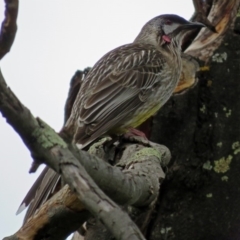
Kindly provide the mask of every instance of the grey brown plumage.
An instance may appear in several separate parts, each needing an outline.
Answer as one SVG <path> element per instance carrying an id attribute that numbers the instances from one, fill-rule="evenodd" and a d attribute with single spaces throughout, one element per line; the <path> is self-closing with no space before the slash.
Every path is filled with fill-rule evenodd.
<path id="1" fill-rule="evenodd" d="M 170 96 L 177 83 L 179 73 L 180 75 L 181 63 L 180 58 L 175 59 L 169 59 L 151 45 L 141 44 L 130 44 L 116 49 L 103 57 L 89 73 L 82 86 L 81 92 L 85 94 L 80 94 L 74 104 L 71 116 L 66 124 L 65 128 L 76 126 L 72 129 L 75 142 L 85 145 L 106 133 L 120 134 L 127 131 L 128 128 L 137 126 L 150 116 L 153 108 L 162 106 Z M 175 63 L 177 67 L 173 72 L 169 67 L 168 61 Z M 170 83 L 169 79 L 172 75 L 176 75 L 175 81 Z M 163 92 L 158 100 L 157 97 L 159 91 Z M 154 106 L 158 104 L 159 102 L 159 106 Z"/>
<path id="2" fill-rule="evenodd" d="M 161 15 L 151 20 L 144 26 L 134 42 L 117 48 L 104 55 L 91 69 L 82 83 L 72 109 L 71 114 L 62 131 L 67 133 L 81 149 L 105 134 L 109 134 L 118 135 L 128 131 L 129 128 L 135 128 L 160 109 L 161 106 L 169 99 L 179 80 L 181 71 L 181 42 L 186 32 L 190 29 L 204 26 L 198 23 L 191 23 L 184 19 L 176 15 Z M 42 195 L 40 199 L 45 199 Z"/>
<path id="3" fill-rule="evenodd" d="M 186 20 L 175 15 L 164 15 L 153 19 L 147 23 L 133 43 L 125 45 L 115 49 L 108 53 L 99 60 L 90 71 L 82 85 L 75 102 L 73 108 L 71 115 L 65 126 L 64 130 L 71 133 L 75 142 L 81 147 L 84 147 L 103 134 L 120 134 L 125 132 L 130 128 L 135 128 L 151 116 L 168 100 L 177 84 L 180 76 L 181 68 L 181 40 L 183 36 L 183 31 L 179 31 L 179 26 L 189 24 Z M 163 37 L 167 28 L 163 29 L 165 25 L 169 27 L 169 32 L 167 37 L 172 38 L 169 44 Z"/>

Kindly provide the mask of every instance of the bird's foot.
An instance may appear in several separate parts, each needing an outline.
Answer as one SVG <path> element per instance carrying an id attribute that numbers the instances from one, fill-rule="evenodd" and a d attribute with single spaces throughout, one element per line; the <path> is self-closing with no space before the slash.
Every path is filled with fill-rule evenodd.
<path id="1" fill-rule="evenodd" d="M 145 145 L 149 146 L 150 141 L 147 138 L 145 134 L 141 131 L 137 129 L 131 128 L 130 128 L 128 132 L 123 135 L 123 139 L 127 140 L 131 142 L 135 142 Z"/>
<path id="2" fill-rule="evenodd" d="M 129 128 L 129 131 L 123 135 L 127 137 L 136 136 L 142 137 L 146 139 L 147 139 L 147 138 L 144 132 L 141 131 L 137 129 L 133 128 Z"/>

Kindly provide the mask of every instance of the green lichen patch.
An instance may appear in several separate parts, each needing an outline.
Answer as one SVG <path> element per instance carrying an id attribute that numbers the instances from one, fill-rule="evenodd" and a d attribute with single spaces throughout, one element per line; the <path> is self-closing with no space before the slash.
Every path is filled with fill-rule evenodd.
<path id="1" fill-rule="evenodd" d="M 228 176 L 223 176 L 222 175 L 221 180 L 227 182 L 228 180 Z"/>
<path id="2" fill-rule="evenodd" d="M 88 152 L 93 155 L 97 155 L 98 152 L 101 147 L 103 149 L 104 144 L 112 140 L 112 138 L 108 136 L 105 137 L 100 139 L 100 140 L 96 142 L 89 148 Z"/>
<path id="3" fill-rule="evenodd" d="M 212 198 L 213 196 L 213 194 L 211 193 L 209 193 L 207 194 L 206 195 L 207 198 Z"/>
<path id="4" fill-rule="evenodd" d="M 158 158 L 160 160 L 162 155 L 161 154 L 160 152 L 153 148 L 147 147 L 145 147 L 143 148 L 135 153 L 134 153 L 132 157 L 130 158 L 128 163 L 139 162 L 143 161 L 149 157 L 154 156 Z"/>
<path id="5" fill-rule="evenodd" d="M 232 160 L 233 156 L 232 158 L 232 155 L 229 155 L 227 158 L 223 157 L 221 159 L 214 161 L 214 166 L 215 164 L 214 168 L 213 168 L 216 173 L 223 173 L 227 172 L 230 168 L 230 164 Z"/>
<path id="6" fill-rule="evenodd" d="M 212 61 L 215 62 L 222 63 L 227 60 L 227 53 L 225 52 L 221 53 L 215 53 L 212 57 Z"/>
<path id="7" fill-rule="evenodd" d="M 212 166 L 210 161 L 208 161 L 203 164 L 203 169 L 211 171 L 210 170 L 214 167 Z"/>
<path id="8" fill-rule="evenodd" d="M 202 113 L 206 113 L 206 106 L 203 104 L 201 108 L 200 109 L 200 110 Z"/>
<path id="9" fill-rule="evenodd" d="M 231 116 L 232 112 L 232 110 L 230 109 L 225 108 L 227 107 L 223 107 L 223 111 L 224 111 L 227 118 Z"/>
<path id="10" fill-rule="evenodd" d="M 226 116 L 227 118 L 231 116 L 232 112 L 231 108 L 230 110 L 229 108 L 227 112 L 226 111 Z"/>
<path id="11" fill-rule="evenodd" d="M 53 147 L 57 145 L 62 146 L 60 147 L 66 148 L 67 146 L 67 145 L 57 134 L 52 128 L 43 121 L 42 120 L 38 118 L 39 126 L 40 127 L 36 128 L 32 134 L 33 136 L 40 145 L 44 148 L 48 149 Z"/>
<path id="12" fill-rule="evenodd" d="M 240 151 L 240 143 L 238 140 L 237 142 L 235 142 L 232 144 L 232 148 L 234 152 L 233 151 L 234 155 L 235 155 L 239 153 Z"/>
<path id="13" fill-rule="evenodd" d="M 172 230 L 172 227 L 167 227 L 165 228 L 161 228 L 160 233 L 161 231 L 161 234 L 165 235 L 166 234 Z"/>
<path id="14" fill-rule="evenodd" d="M 215 145 L 220 148 L 222 147 L 222 142 L 219 142 Z"/>

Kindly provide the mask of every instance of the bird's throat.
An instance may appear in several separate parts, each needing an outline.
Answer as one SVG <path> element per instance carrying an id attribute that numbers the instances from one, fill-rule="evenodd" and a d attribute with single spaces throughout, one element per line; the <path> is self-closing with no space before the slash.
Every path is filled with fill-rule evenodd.
<path id="1" fill-rule="evenodd" d="M 170 43 L 171 42 L 171 38 L 167 35 L 163 35 L 162 38 L 166 43 Z"/>

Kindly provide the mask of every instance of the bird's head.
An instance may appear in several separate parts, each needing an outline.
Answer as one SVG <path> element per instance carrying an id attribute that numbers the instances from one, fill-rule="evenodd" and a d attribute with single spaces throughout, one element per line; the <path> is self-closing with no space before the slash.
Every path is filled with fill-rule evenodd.
<path id="1" fill-rule="evenodd" d="M 160 46 L 164 44 L 169 44 L 173 43 L 179 45 L 177 46 L 181 46 L 183 38 L 185 35 L 189 30 L 198 29 L 204 27 L 205 27 L 205 25 L 201 23 L 195 22 L 191 22 L 177 15 L 171 14 L 165 14 L 156 17 L 147 22 L 143 27 L 141 31 L 135 40 L 135 42 L 139 42 L 152 44 L 155 45 Z"/>

